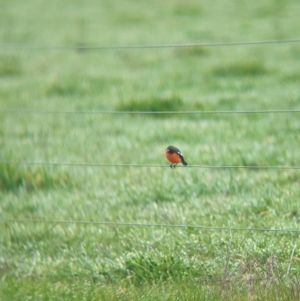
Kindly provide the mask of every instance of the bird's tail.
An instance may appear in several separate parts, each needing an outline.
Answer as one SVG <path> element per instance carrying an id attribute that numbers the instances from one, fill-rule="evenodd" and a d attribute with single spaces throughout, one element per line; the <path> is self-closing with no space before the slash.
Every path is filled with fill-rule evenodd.
<path id="1" fill-rule="evenodd" d="M 179 152 L 176 154 L 178 154 L 180 158 L 182 163 L 184 166 L 188 165 L 188 164 L 184 159 L 183 155 Z"/>

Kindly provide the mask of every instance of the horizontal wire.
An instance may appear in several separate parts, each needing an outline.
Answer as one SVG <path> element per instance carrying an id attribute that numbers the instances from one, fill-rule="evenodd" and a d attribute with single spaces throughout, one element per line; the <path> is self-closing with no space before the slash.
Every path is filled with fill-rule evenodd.
<path id="1" fill-rule="evenodd" d="M 31 223 L 39 223 L 74 224 L 91 225 L 114 226 L 120 226 L 143 227 L 153 227 L 176 228 L 192 228 L 204 230 L 208 230 L 245 231 L 268 232 L 275 232 L 296 233 L 300 233 L 300 229 L 287 229 L 265 228 L 255 228 L 233 227 L 220 227 L 208 226 L 185 224 L 166 224 L 144 223 L 140 223 L 118 222 L 109 222 L 91 221 L 69 220 L 54 220 L 38 219 L 34 219 L 6 218 L 0 217 L 0 222 Z"/>
<path id="2" fill-rule="evenodd" d="M 126 164 L 104 163 L 82 163 L 60 162 L 40 162 L 18 161 L 20 162 L 15 161 L 11 161 L 1 160 L 0 164 L 10 165 L 33 165 L 56 166 L 64 166 L 87 167 L 137 167 L 142 168 L 140 167 L 158 168 L 156 167 L 162 168 L 166 168 L 166 167 L 170 168 L 170 165 L 154 164 Z M 183 166 L 179 165 L 178 167 L 185 168 L 191 168 L 214 169 L 270 169 L 285 170 L 283 169 L 290 170 L 296 170 L 300 169 L 300 166 L 274 166 L 260 165 L 262 166 L 254 165 L 196 165 L 191 165 Z"/>
<path id="3" fill-rule="evenodd" d="M 285 39 L 281 40 L 274 40 L 252 41 L 228 42 L 204 43 L 199 43 L 177 44 L 166 44 L 144 45 L 100 45 L 96 46 L 80 45 L 73 45 L 69 46 L 55 45 L 33 46 L 35 45 L 17 44 L 0 44 L 0 49 L 10 49 L 33 50 L 112 50 L 135 49 L 150 49 L 173 48 L 178 48 L 201 47 L 209 47 L 232 46 L 241 46 L 256 45 L 273 44 L 296 43 L 300 42 L 300 39 Z"/>
<path id="4" fill-rule="evenodd" d="M 224 111 L 198 111 L 200 110 L 192 111 L 108 111 L 104 110 L 86 111 L 64 110 L 60 111 L 56 110 L 45 110 L 23 109 L 0 109 L 0 113 L 5 114 L 9 114 L 13 113 L 20 114 L 97 114 L 110 115 L 117 114 L 115 115 L 128 114 L 156 114 L 185 115 L 183 114 L 189 115 L 193 115 L 216 114 L 268 114 L 272 113 L 276 114 L 291 113 L 300 113 L 300 109 L 292 110 L 285 109 L 279 110 L 272 110 L 274 109 L 266 110 L 256 110 Z"/>

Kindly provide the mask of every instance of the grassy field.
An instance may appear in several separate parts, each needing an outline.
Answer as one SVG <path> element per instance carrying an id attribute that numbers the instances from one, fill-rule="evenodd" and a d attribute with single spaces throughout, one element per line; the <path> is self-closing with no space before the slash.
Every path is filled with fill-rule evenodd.
<path id="1" fill-rule="evenodd" d="M 300 122 L 299 113 L 169 115 L 92 114 L 81 111 L 200 111 L 300 110 L 300 43 L 207 47 L 79 50 L 78 46 L 186 44 L 296 39 L 300 32 L 300 4 L 298 0 L 226 1 L 169 1 L 61 1 L 0 1 L 0 263 L 0 290 L 1 300 L 225 300 L 300 300 L 300 257 L 298 232 L 236 230 L 239 228 L 280 229 L 300 230 L 299 170 L 285 169 L 256 169 L 255 166 L 299 166 Z M 169 169 L 164 154 L 164 147 L 171 144 L 178 146 L 189 164 L 187 168 Z M 127 164 L 158 164 L 162 167 L 135 167 L 76 165 L 25 165 L 12 162 Z M 77 223 L 71 221 L 183 225 L 190 227 L 158 227 L 126 225 Z M 218 169 L 196 168 L 191 165 L 227 166 L 243 165 L 255 167 L 250 169 Z M 5 111 L 15 109 L 46 111 L 75 111 L 80 113 L 15 113 Z M 7 45 L 46 46 L 41 49 L 3 47 Z M 71 222 L 22 222 L 15 219 Z M 74 46 L 74 49 L 48 49 L 56 46 Z M 215 227 L 225 229 L 202 229 L 195 226 Z"/>

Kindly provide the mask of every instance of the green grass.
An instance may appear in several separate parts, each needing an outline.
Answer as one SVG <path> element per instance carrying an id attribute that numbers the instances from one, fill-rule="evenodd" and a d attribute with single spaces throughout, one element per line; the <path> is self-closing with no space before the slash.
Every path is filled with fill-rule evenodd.
<path id="1" fill-rule="evenodd" d="M 176 97 L 161 98 L 153 97 L 152 97 L 148 99 L 140 99 L 126 100 L 123 102 L 118 104 L 115 109 L 119 111 L 123 111 L 144 112 L 153 112 L 155 113 L 163 111 L 170 111 L 174 112 L 179 111 L 184 111 L 183 102 L 180 98 Z M 154 114 L 151 116 L 161 117 L 162 115 L 167 116 L 164 114 Z"/>
<path id="2" fill-rule="evenodd" d="M 18 57 L 14 56 L 10 56 L 4 55 L 0 57 L 0 78 L 3 77 L 17 76 L 21 74 L 22 70 L 22 68 L 19 60 Z"/>
<path id="3" fill-rule="evenodd" d="M 300 123 L 298 114 L 242 114 L 164 115 L 154 119 L 155 112 L 194 110 L 211 111 L 287 109 L 300 110 L 299 79 L 300 56 L 299 43 L 239 46 L 111 50 L 56 50 L 0 49 L 0 225 L 0 300 L 287 300 L 300 300 L 299 279 L 299 233 L 252 231 L 237 231 L 235 228 L 299 229 L 300 216 L 299 197 L 300 174 L 298 170 L 179 168 L 171 171 L 163 155 L 166 145 L 175 144 L 183 152 L 189 165 L 274 165 L 299 166 Z M 194 1 L 122 1 L 48 2 L 30 0 L 23 3 L 12 1 L 0 4 L 0 44 L 43 46 L 128 45 L 187 44 L 250 41 L 297 38 L 300 29 L 299 18 L 300 5 L 297 0 L 279 1 L 264 0 L 260 2 L 244 1 L 210 3 Z M 3 113 L 10 109 L 24 109 L 42 111 L 150 111 L 154 114 L 77 114 Z M 120 167 L 56 165 L 17 165 L 21 161 L 55 163 L 160 164 L 164 167 Z M 189 227 L 120 226 L 112 223 L 181 224 Z M 113 222 L 108 225 L 54 221 L 76 221 Z M 20 222 L 12 219 L 35 219 L 53 222 Z M 197 225 L 229 229 L 225 230 L 200 229 Z"/>

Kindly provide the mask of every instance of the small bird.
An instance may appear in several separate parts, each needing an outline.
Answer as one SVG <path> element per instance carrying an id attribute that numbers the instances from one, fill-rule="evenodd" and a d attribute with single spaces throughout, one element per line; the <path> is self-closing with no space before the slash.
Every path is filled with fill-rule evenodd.
<path id="1" fill-rule="evenodd" d="M 184 159 L 183 155 L 178 148 L 177 148 L 173 146 L 168 146 L 165 151 L 165 155 L 166 157 L 171 163 L 170 167 L 173 168 L 175 168 L 177 164 L 181 162 L 185 167 L 187 164 L 187 163 Z"/>

